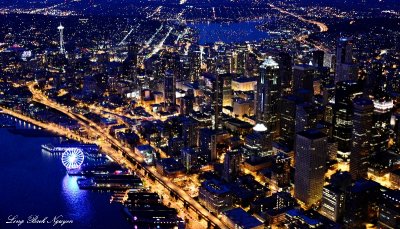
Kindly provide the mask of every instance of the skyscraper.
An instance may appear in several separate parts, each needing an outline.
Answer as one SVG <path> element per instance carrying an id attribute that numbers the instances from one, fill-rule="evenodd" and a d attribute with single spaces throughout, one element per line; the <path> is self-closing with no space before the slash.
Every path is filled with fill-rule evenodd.
<path id="1" fill-rule="evenodd" d="M 353 63 L 352 59 L 353 53 L 352 48 L 353 50 L 353 43 L 351 39 L 347 38 L 340 38 L 338 41 L 337 45 L 336 56 L 336 72 L 335 83 L 342 81 L 351 80 L 357 80 L 357 65 Z"/>
<path id="2" fill-rule="evenodd" d="M 206 128 L 204 128 L 199 130 L 199 147 L 203 154 L 204 155 L 206 156 L 207 160 L 211 161 L 215 161 L 217 158 L 217 132 L 214 130 Z"/>
<path id="3" fill-rule="evenodd" d="M 133 66 L 131 67 L 137 67 L 138 61 L 138 56 L 139 48 L 137 44 L 133 42 L 128 46 L 128 57 L 130 61 L 130 62 Z"/>
<path id="4" fill-rule="evenodd" d="M 322 198 L 322 192 L 324 180 L 325 168 L 327 153 L 327 136 L 318 130 L 312 129 L 298 133 L 296 139 L 295 174 L 295 187 L 294 191 L 295 197 L 304 203 L 308 207 L 314 204 Z"/>
<path id="5" fill-rule="evenodd" d="M 351 175 L 347 172 L 337 172 L 331 176 L 330 184 L 323 188 L 323 194 L 321 206 L 321 214 L 333 221 L 337 222 L 341 220 L 345 209 L 345 198 L 346 190 L 351 184 Z"/>
<path id="6" fill-rule="evenodd" d="M 251 159 L 261 157 L 263 157 L 271 154 L 272 148 L 272 141 L 270 133 L 264 124 L 258 123 L 260 124 L 256 124 L 253 128 L 253 133 L 247 135 L 245 139 L 244 150 L 244 154 Z"/>
<path id="7" fill-rule="evenodd" d="M 176 85 L 175 76 L 173 72 L 169 70 L 167 72 L 166 70 L 164 81 L 164 102 L 167 104 L 175 104 L 176 96 Z"/>
<path id="8" fill-rule="evenodd" d="M 271 176 L 271 181 L 270 188 L 274 191 L 279 191 L 288 190 L 290 186 L 290 167 L 291 159 L 288 155 L 281 152 L 274 156 L 274 162 L 272 167 Z"/>
<path id="9" fill-rule="evenodd" d="M 189 115 L 193 110 L 194 101 L 195 99 L 193 89 L 189 89 L 184 97 L 180 98 L 180 114 L 183 115 Z"/>
<path id="10" fill-rule="evenodd" d="M 278 104 L 280 96 L 281 84 L 280 85 L 279 68 L 278 63 L 273 60 L 272 57 L 268 57 L 261 65 L 259 71 L 259 75 L 257 83 L 256 110 L 257 123 L 263 123 L 271 133 L 274 138 L 278 135 L 279 131 L 278 118 Z"/>
<path id="11" fill-rule="evenodd" d="M 282 93 L 283 95 L 287 95 L 291 93 L 292 91 L 292 58 L 289 53 L 284 52 L 280 52 L 282 53 L 279 53 L 278 63 L 279 67 L 279 78 L 281 79 Z"/>
<path id="12" fill-rule="evenodd" d="M 201 51 L 198 49 L 191 49 L 189 52 L 189 61 L 190 75 L 190 79 L 191 81 L 195 81 L 199 79 L 200 75 L 201 67 Z"/>
<path id="13" fill-rule="evenodd" d="M 362 96 L 362 88 L 357 82 L 353 81 L 343 81 L 336 84 L 335 94 L 334 115 L 334 132 L 333 134 L 338 143 L 338 158 L 341 160 L 348 160 L 351 151 L 352 145 L 352 133 L 353 129 L 352 125 L 353 119 L 353 99 L 357 98 Z"/>
<path id="14" fill-rule="evenodd" d="M 215 124 L 214 128 L 217 129 L 221 128 L 221 119 L 223 106 L 232 106 L 232 99 L 233 93 L 231 85 L 232 85 L 232 75 L 230 74 L 217 74 L 215 83 L 216 85 L 214 93 L 215 99 L 214 103 L 215 117 Z"/>
<path id="15" fill-rule="evenodd" d="M 302 103 L 302 101 L 299 97 L 292 95 L 287 95 L 289 96 L 284 96 L 280 101 L 280 131 L 281 135 L 280 137 L 292 150 L 294 146 L 294 145 L 296 130 L 296 118 L 297 110 L 296 112 L 297 105 Z"/>
<path id="16" fill-rule="evenodd" d="M 181 129 L 182 134 L 182 138 L 186 147 L 193 147 L 197 146 L 198 132 L 198 122 L 192 118 L 190 117 L 182 117 L 180 120 L 182 124 L 182 131 Z"/>
<path id="17" fill-rule="evenodd" d="M 400 190 L 390 190 L 381 194 L 381 200 L 379 204 L 379 210 L 380 208 L 378 219 L 378 224 L 379 228 L 398 228 L 400 224 Z"/>
<path id="18" fill-rule="evenodd" d="M 318 117 L 318 111 L 316 106 L 310 103 L 302 103 L 296 105 L 296 109 L 295 128 L 295 133 L 303 131 L 309 129 L 315 128 L 317 123 Z"/>
<path id="19" fill-rule="evenodd" d="M 352 136 L 352 141 L 353 143 L 350 158 L 350 171 L 352 178 L 356 180 L 360 178 L 367 178 L 368 161 L 369 155 L 371 137 L 370 134 L 373 124 L 373 117 L 374 106 L 373 102 L 369 99 L 363 98 L 354 99 L 353 131 Z"/>
<path id="20" fill-rule="evenodd" d="M 223 167 L 223 179 L 228 182 L 230 182 L 234 180 L 235 178 L 240 172 L 241 154 L 238 149 L 234 149 L 227 152 L 225 155 Z"/>
<path id="21" fill-rule="evenodd" d="M 314 51 L 313 52 L 313 61 L 312 59 L 313 66 L 320 68 L 320 67 L 324 67 L 324 51 L 318 50 Z"/>
<path id="22" fill-rule="evenodd" d="M 313 85 L 314 81 L 315 69 L 314 67 L 310 65 L 303 64 L 301 65 L 296 65 L 294 66 L 293 75 L 293 81 L 294 85 L 293 86 L 294 92 L 299 91 L 297 90 L 304 89 L 308 90 L 313 93 L 314 90 Z"/>
<path id="23" fill-rule="evenodd" d="M 135 43 L 130 43 L 128 47 L 128 54 L 126 59 L 124 60 L 123 65 L 124 74 L 126 74 L 128 80 L 135 80 L 134 76 L 136 75 L 136 72 L 138 64 L 138 45 Z"/>

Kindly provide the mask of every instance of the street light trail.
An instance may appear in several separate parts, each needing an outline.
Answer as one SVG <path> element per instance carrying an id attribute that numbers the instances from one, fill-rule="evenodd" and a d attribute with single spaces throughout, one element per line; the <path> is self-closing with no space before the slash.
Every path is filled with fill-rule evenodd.
<path id="1" fill-rule="evenodd" d="M 152 167 L 146 164 L 141 156 L 134 154 L 130 148 L 126 147 L 116 139 L 108 133 L 104 133 L 104 129 L 96 123 L 82 115 L 73 112 L 63 106 L 56 103 L 50 100 L 39 91 L 34 89 L 35 83 L 29 83 L 27 86 L 31 92 L 34 100 L 47 106 L 57 110 L 67 115 L 78 122 L 80 124 L 91 134 L 95 136 L 99 133 L 103 134 L 102 136 L 106 138 L 108 142 L 117 146 L 121 149 L 128 155 L 129 155 L 144 169 L 159 181 L 168 191 L 172 191 L 178 195 L 179 195 L 180 199 L 189 204 L 196 213 L 200 215 L 220 228 L 227 228 L 218 218 L 213 215 L 184 191 L 172 182 L 160 174 Z M 121 154 L 117 152 L 109 145 L 97 140 L 92 142 L 101 146 L 104 152 L 115 160 L 120 164 L 128 164 L 130 168 L 135 168 L 134 164 L 129 164 Z M 143 172 L 142 177 L 146 179 L 146 176 Z M 91 141 L 88 138 L 87 141 Z"/>

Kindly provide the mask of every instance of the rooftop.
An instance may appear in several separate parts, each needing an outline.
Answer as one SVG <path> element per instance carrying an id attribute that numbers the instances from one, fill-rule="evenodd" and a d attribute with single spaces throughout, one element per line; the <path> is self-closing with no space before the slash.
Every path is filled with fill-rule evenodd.
<path id="1" fill-rule="evenodd" d="M 262 63 L 260 67 L 263 68 L 269 68 L 267 67 L 274 68 L 278 68 L 279 65 L 278 64 L 270 55 L 269 57 L 265 59 L 263 63 Z"/>
<path id="2" fill-rule="evenodd" d="M 303 131 L 298 133 L 298 135 L 305 137 L 309 139 L 314 139 L 312 140 L 319 139 L 325 137 L 326 137 L 326 135 L 320 131 L 316 129 L 308 129 L 310 130 Z"/>
<path id="3" fill-rule="evenodd" d="M 249 228 L 253 228 L 264 224 L 241 208 L 235 208 L 224 212 L 222 213 L 225 215 L 232 221 L 236 224 L 240 226 L 240 228 L 245 228 L 243 229 Z"/>
<path id="4" fill-rule="evenodd" d="M 211 180 L 207 180 L 202 183 L 202 186 L 208 191 L 215 194 L 220 195 L 230 192 L 229 188 L 221 182 L 217 180 L 213 179 Z"/>

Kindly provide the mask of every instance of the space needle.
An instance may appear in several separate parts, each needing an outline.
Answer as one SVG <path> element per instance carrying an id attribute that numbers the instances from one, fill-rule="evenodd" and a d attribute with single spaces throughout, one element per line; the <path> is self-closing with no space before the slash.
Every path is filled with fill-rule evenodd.
<path id="1" fill-rule="evenodd" d="M 64 28 L 61 23 L 60 24 L 57 28 L 59 31 L 60 36 L 59 47 L 60 54 L 65 54 L 66 50 L 65 52 L 64 42 L 63 33 Z"/>

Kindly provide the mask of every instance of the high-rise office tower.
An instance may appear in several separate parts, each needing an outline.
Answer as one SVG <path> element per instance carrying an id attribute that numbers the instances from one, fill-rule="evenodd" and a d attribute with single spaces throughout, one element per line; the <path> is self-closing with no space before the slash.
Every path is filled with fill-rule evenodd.
<path id="1" fill-rule="evenodd" d="M 179 58 L 179 80 L 186 81 L 192 80 L 191 79 L 191 64 L 190 59 L 188 55 L 180 55 Z"/>
<path id="2" fill-rule="evenodd" d="M 313 66 L 320 68 L 320 67 L 324 67 L 324 51 L 320 50 L 315 50 L 317 51 L 313 51 L 312 60 Z"/>
<path id="3" fill-rule="evenodd" d="M 180 58 L 179 54 L 176 52 L 164 52 L 162 56 L 161 57 L 162 67 L 162 71 L 171 70 L 175 75 L 176 81 L 181 81 L 182 79 L 182 71 L 181 67 Z"/>
<path id="4" fill-rule="evenodd" d="M 198 160 L 198 152 L 196 152 L 193 148 L 187 147 L 186 147 L 181 150 L 181 157 L 182 163 L 188 172 L 189 171 L 194 167 L 197 166 Z"/>
<path id="5" fill-rule="evenodd" d="M 342 215 L 344 210 L 345 194 L 346 193 L 342 191 L 338 189 L 338 188 L 331 185 L 328 185 L 323 188 L 322 199 L 322 207 L 321 214 L 333 221 L 337 222 Z"/>
<path id="6" fill-rule="evenodd" d="M 133 43 L 129 44 L 128 49 L 128 57 L 131 62 L 132 66 L 133 65 L 132 67 L 137 67 L 138 63 L 138 54 L 139 48 L 137 44 L 132 42 Z"/>
<path id="7" fill-rule="evenodd" d="M 182 117 L 180 121 L 181 121 L 182 125 L 182 138 L 186 147 L 193 147 L 197 146 L 198 132 L 198 127 L 199 129 L 198 122 L 192 118 L 184 117 Z"/>
<path id="8" fill-rule="evenodd" d="M 321 205 L 321 214 L 333 221 L 337 222 L 342 219 L 345 208 L 345 198 L 346 190 L 351 184 L 351 175 L 347 172 L 343 172 L 339 171 L 331 176 L 331 179 L 329 185 L 325 186 L 323 190 Z"/>
<path id="9" fill-rule="evenodd" d="M 234 77 L 230 74 L 217 74 L 215 82 L 215 87 L 214 96 L 215 96 L 214 100 L 214 105 L 215 119 L 214 128 L 217 129 L 221 128 L 222 123 L 221 122 L 222 114 L 222 110 L 224 106 L 232 106 L 232 99 L 233 95 L 232 86 L 232 77 Z"/>
<path id="10" fill-rule="evenodd" d="M 127 77 L 127 80 L 135 80 L 136 71 L 138 64 L 138 46 L 136 43 L 132 43 L 128 45 L 128 54 L 126 59 L 124 60 L 123 65 L 123 69 L 124 73 Z"/>
<path id="11" fill-rule="evenodd" d="M 304 89 L 308 90 L 312 92 L 313 95 L 314 91 L 314 86 L 313 88 L 315 73 L 315 69 L 314 67 L 310 65 L 303 64 L 301 65 L 295 65 L 293 69 L 293 80 L 294 84 L 293 87 L 295 94 L 299 89 Z"/>
<path id="12" fill-rule="evenodd" d="M 206 157 L 208 161 L 215 161 L 217 158 L 217 132 L 214 130 L 206 128 L 203 128 L 199 130 L 199 147 L 202 152 Z"/>
<path id="13" fill-rule="evenodd" d="M 191 49 L 189 52 L 189 57 L 190 79 L 191 81 L 195 81 L 199 79 L 201 70 L 201 51 L 198 49 Z"/>
<path id="14" fill-rule="evenodd" d="M 168 70 L 169 71 L 166 71 L 164 78 L 164 102 L 167 104 L 175 104 L 176 96 L 176 86 L 175 75 L 172 71 Z"/>
<path id="15" fill-rule="evenodd" d="M 292 58 L 289 53 L 284 52 L 280 52 L 278 57 L 279 73 L 279 78 L 281 79 L 282 91 L 282 95 L 287 95 L 291 93 L 292 91 Z"/>
<path id="16" fill-rule="evenodd" d="M 287 191 L 290 186 L 290 167 L 291 159 L 288 155 L 281 152 L 274 156 L 274 160 L 271 173 L 271 177 L 270 188 L 274 191 Z"/>
<path id="17" fill-rule="evenodd" d="M 180 114 L 183 115 L 189 115 L 193 110 L 194 101 L 195 99 L 193 89 L 188 89 L 185 96 L 181 98 L 180 99 Z"/>
<path id="18" fill-rule="evenodd" d="M 390 138 L 390 134 L 391 130 L 389 129 L 390 123 L 392 116 L 392 111 L 394 107 L 393 100 L 387 96 L 379 98 L 375 98 L 373 101 L 374 105 L 373 120 L 373 127 L 371 132 L 372 138 L 370 142 L 371 144 L 371 152 L 373 153 L 386 151 L 388 147 L 388 143 Z"/>
<path id="19" fill-rule="evenodd" d="M 245 143 L 245 149 L 246 153 L 248 156 L 263 157 L 269 155 L 272 149 L 272 142 L 271 135 L 269 131 L 264 124 L 260 123 L 256 124 L 253 128 L 253 133 L 246 136 Z"/>
<path id="20" fill-rule="evenodd" d="M 297 110 L 296 112 L 297 105 L 302 103 L 302 101 L 299 97 L 292 95 L 287 95 L 289 96 L 284 96 L 280 101 L 280 110 L 279 108 L 280 114 L 280 131 L 281 135 L 280 136 L 285 143 L 292 149 L 293 149 L 294 145 L 296 130 L 296 116 Z"/>
<path id="21" fill-rule="evenodd" d="M 394 107 L 393 100 L 387 97 L 383 97 L 379 99 L 374 99 L 374 107 L 373 122 L 372 120 L 373 126 L 371 132 L 370 149 L 372 153 L 377 153 L 386 151 L 388 147 L 389 139 L 387 136 L 389 136 L 391 131 L 389 128 L 390 122 L 392 115 L 392 111 Z"/>
<path id="22" fill-rule="evenodd" d="M 389 190 L 381 194 L 381 200 L 379 204 L 379 208 L 378 225 L 379 228 L 391 228 L 389 229 L 399 228 L 400 222 L 400 190 Z"/>
<path id="23" fill-rule="evenodd" d="M 295 197 L 304 203 L 308 207 L 319 201 L 322 197 L 322 192 L 324 181 L 325 167 L 327 156 L 327 136 L 318 130 L 312 129 L 298 133 L 296 139 L 295 172 L 295 187 L 294 191 Z"/>
<path id="24" fill-rule="evenodd" d="M 381 188 L 380 184 L 371 180 L 360 179 L 346 189 L 345 212 L 343 221 L 345 225 L 344 229 L 345 228 L 360 229 L 365 227 L 364 223 L 370 221 L 371 217 L 376 217 L 377 213 L 379 197 Z"/>
<path id="25" fill-rule="evenodd" d="M 370 69 L 367 70 L 367 78 L 364 82 L 365 86 L 365 90 L 367 94 L 374 94 L 376 98 L 376 96 L 380 97 L 380 92 L 382 91 L 378 89 L 383 89 L 381 86 L 387 82 L 383 79 L 383 63 L 379 60 L 374 59 L 371 64 Z"/>
<path id="26" fill-rule="evenodd" d="M 367 178 L 368 162 L 370 152 L 370 146 L 371 136 L 370 132 L 372 128 L 373 124 L 373 119 L 372 119 L 374 107 L 373 102 L 369 99 L 363 98 L 359 98 L 354 100 L 353 130 L 352 137 L 352 141 L 353 143 L 350 158 L 350 172 L 354 180 L 361 178 Z"/>
<path id="27" fill-rule="evenodd" d="M 373 120 L 375 124 L 376 127 L 384 129 L 390 125 L 391 115 L 392 117 L 392 111 L 394 107 L 394 103 L 393 100 L 387 97 L 383 97 L 385 98 L 378 99 L 374 99 L 373 104 L 374 102 L 374 111 Z"/>
<path id="28" fill-rule="evenodd" d="M 268 57 L 262 64 L 259 69 L 259 75 L 257 83 L 256 110 L 256 115 L 257 123 L 263 123 L 271 133 L 274 138 L 278 136 L 279 132 L 279 127 L 278 123 L 279 119 L 278 114 L 278 106 L 280 95 L 281 86 L 280 82 L 279 71 L 279 67 L 278 63 L 273 60 L 272 57 Z"/>
<path id="29" fill-rule="evenodd" d="M 240 172 L 241 154 L 238 149 L 234 149 L 229 151 L 225 154 L 223 168 L 223 179 L 228 182 L 230 182 L 234 180 Z"/>
<path id="30" fill-rule="evenodd" d="M 362 96 L 362 88 L 357 82 L 353 81 L 343 81 L 336 84 L 335 95 L 335 104 L 333 105 L 334 121 L 334 131 L 333 133 L 334 137 L 338 143 L 338 159 L 343 160 L 348 160 L 351 150 L 352 146 L 353 116 L 353 99 L 357 98 Z"/>
<path id="31" fill-rule="evenodd" d="M 318 117 L 318 111 L 316 106 L 310 103 L 301 103 L 296 105 L 296 109 L 295 128 L 295 133 L 303 131 L 309 129 L 315 128 L 317 123 Z"/>
<path id="32" fill-rule="evenodd" d="M 351 39 L 347 38 L 340 38 L 338 41 L 337 45 L 336 56 L 336 72 L 335 83 L 342 81 L 351 80 L 357 80 L 357 65 L 353 63 L 352 59 L 353 53 L 352 48 L 353 50 L 353 43 Z"/>
<path id="33" fill-rule="evenodd" d="M 242 47 L 235 53 L 236 59 L 235 68 L 235 72 L 239 74 L 246 75 L 246 64 L 248 55 L 248 51 L 246 48 L 248 47 Z"/>
<path id="34" fill-rule="evenodd" d="M 334 77 L 331 76 L 330 68 L 326 67 L 318 67 L 316 70 L 316 78 L 319 79 L 319 80 L 321 84 L 321 89 L 323 92 L 325 88 L 329 88 L 333 86 L 334 84 Z"/>

